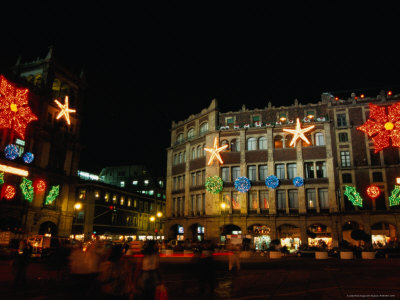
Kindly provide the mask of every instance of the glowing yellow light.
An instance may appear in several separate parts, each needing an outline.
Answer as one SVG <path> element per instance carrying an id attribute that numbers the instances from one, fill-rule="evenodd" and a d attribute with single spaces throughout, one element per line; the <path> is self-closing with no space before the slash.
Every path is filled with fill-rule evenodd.
<path id="1" fill-rule="evenodd" d="M 21 176 L 26 177 L 29 175 L 29 172 L 25 170 L 17 168 L 12 167 L 5 165 L 0 164 L 0 171 L 17 175 Z"/>
<path id="2" fill-rule="evenodd" d="M 224 210 L 226 207 L 226 203 L 222 202 L 224 203 L 221 203 L 221 208 Z"/>
<path id="3" fill-rule="evenodd" d="M 396 184 L 400 185 L 400 177 L 397 177 L 396 180 Z"/>
<path id="4" fill-rule="evenodd" d="M 218 159 L 221 164 L 223 164 L 223 162 L 220 156 L 219 152 L 220 152 L 228 147 L 228 144 L 218 147 L 218 139 L 217 136 L 214 140 L 214 147 L 212 148 L 204 148 L 204 150 L 211 153 L 211 156 L 208 162 L 208 165 L 211 165 L 212 161 L 213 163 L 214 158 Z"/>
<path id="5" fill-rule="evenodd" d="M 17 106 L 15 103 L 12 103 L 10 106 L 10 110 L 14 112 L 17 112 L 18 111 Z"/>
<path id="6" fill-rule="evenodd" d="M 156 221 L 155 220 L 155 217 L 153 216 L 152 216 L 148 219 L 152 222 Z"/>
<path id="7" fill-rule="evenodd" d="M 161 218 L 163 214 L 161 213 L 163 212 L 157 212 L 157 217 L 160 218 Z"/>
<path id="8" fill-rule="evenodd" d="M 82 208 L 82 204 L 78 202 L 76 203 L 75 203 L 74 207 L 76 210 L 80 210 Z"/>
<path id="9" fill-rule="evenodd" d="M 386 122 L 384 126 L 386 130 L 392 130 L 394 128 L 394 124 L 391 122 Z"/>
<path id="10" fill-rule="evenodd" d="M 296 145 L 295 144 L 299 138 L 306 142 L 308 144 L 310 144 L 309 140 L 308 140 L 304 134 L 305 133 L 311 130 L 316 126 L 314 125 L 310 126 L 302 129 L 301 126 L 299 118 L 297 118 L 296 123 L 296 128 L 294 129 L 283 129 L 283 131 L 293 134 L 293 137 L 291 143 L 290 141 L 290 146 Z"/>
<path id="11" fill-rule="evenodd" d="M 69 106 L 68 96 L 65 96 L 65 103 L 64 105 L 59 102 L 58 100 L 54 100 L 59 107 L 60 109 L 60 111 L 56 118 L 56 119 L 60 119 L 63 115 L 64 116 L 66 120 L 68 125 L 70 125 L 70 122 L 69 113 L 74 113 L 77 111 L 74 109 L 70 109 Z"/>

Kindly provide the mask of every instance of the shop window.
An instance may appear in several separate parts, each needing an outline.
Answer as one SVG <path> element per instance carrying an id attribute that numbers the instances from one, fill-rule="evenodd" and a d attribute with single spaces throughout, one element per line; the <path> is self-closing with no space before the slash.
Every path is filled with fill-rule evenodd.
<path id="1" fill-rule="evenodd" d="M 374 172 L 372 173 L 373 177 L 373 182 L 383 182 L 383 179 L 382 172 Z"/>
<path id="2" fill-rule="evenodd" d="M 340 151 L 340 157 L 341 163 L 341 167 L 349 167 L 351 166 L 350 161 L 350 152 L 348 151 Z"/>
<path id="3" fill-rule="evenodd" d="M 257 150 L 257 142 L 256 138 L 249 138 L 247 141 L 247 149 L 248 151 Z"/>
<path id="4" fill-rule="evenodd" d="M 250 210 L 255 210 L 259 208 L 257 193 L 258 192 L 249 192 L 248 195 L 248 206 Z"/>
<path id="5" fill-rule="evenodd" d="M 327 177 L 326 162 L 324 161 L 318 161 L 320 162 L 316 162 L 316 170 L 317 178 L 325 178 Z"/>
<path id="6" fill-rule="evenodd" d="M 274 148 L 278 149 L 279 148 L 283 148 L 283 137 L 280 135 L 278 135 L 274 137 Z"/>
<path id="7" fill-rule="evenodd" d="M 343 127 L 347 126 L 346 117 L 346 115 L 344 114 L 338 114 L 336 115 L 337 121 L 337 126 L 339 127 Z"/>
<path id="8" fill-rule="evenodd" d="M 229 193 L 223 193 L 222 201 L 228 206 L 228 210 L 231 204 L 231 194 Z"/>
<path id="9" fill-rule="evenodd" d="M 288 174 L 288 179 L 294 179 L 297 175 L 297 164 L 295 163 L 289 163 L 291 164 L 287 164 Z"/>
<path id="10" fill-rule="evenodd" d="M 289 190 L 288 192 L 289 208 L 292 209 L 297 209 L 299 208 L 298 201 L 298 191 L 296 190 Z"/>
<path id="11" fill-rule="evenodd" d="M 265 137 L 260 137 L 258 140 L 258 149 L 263 150 L 267 149 L 267 138 Z"/>
<path id="12" fill-rule="evenodd" d="M 239 176 L 240 178 L 240 167 L 232 167 L 232 179 L 233 183 Z"/>
<path id="13" fill-rule="evenodd" d="M 315 142 L 316 146 L 324 146 L 325 144 L 324 134 L 319 132 L 320 133 L 316 133 L 315 136 Z"/>
<path id="14" fill-rule="evenodd" d="M 105 193 L 104 198 L 104 202 L 108 203 L 109 201 L 109 193 Z"/>
<path id="15" fill-rule="evenodd" d="M 269 192 L 267 191 L 261 191 L 259 192 L 260 208 L 264 210 L 270 209 L 269 208 Z"/>
<path id="16" fill-rule="evenodd" d="M 268 176 L 268 166 L 266 165 L 260 165 L 259 168 L 259 180 L 261 181 L 265 181 Z"/>
<path id="17" fill-rule="evenodd" d="M 275 167 L 275 171 L 276 175 L 278 178 L 279 179 L 285 179 L 285 168 L 284 164 L 276 164 Z"/>
<path id="18" fill-rule="evenodd" d="M 251 181 L 255 181 L 256 179 L 256 166 L 252 165 L 253 166 L 248 166 L 248 179 Z"/>
<path id="19" fill-rule="evenodd" d="M 329 209 L 328 189 L 319 189 L 318 192 L 319 192 L 319 196 L 320 208 L 323 209 Z"/>
<path id="20" fill-rule="evenodd" d="M 232 195 L 232 209 L 235 210 L 240 210 L 239 193 L 237 192 L 233 192 Z"/>
<path id="21" fill-rule="evenodd" d="M 276 191 L 277 209 L 280 210 L 285 210 L 286 208 L 286 191 L 284 190 L 278 190 Z"/>
<path id="22" fill-rule="evenodd" d="M 229 167 L 221 167 L 221 177 L 224 182 L 228 182 L 230 181 L 229 178 Z"/>
<path id="23" fill-rule="evenodd" d="M 348 133 L 346 132 L 339 132 L 338 136 L 339 140 L 339 142 L 348 142 Z"/>
<path id="24" fill-rule="evenodd" d="M 350 173 L 343 173 L 342 176 L 342 182 L 345 183 L 352 183 L 352 174 Z"/>

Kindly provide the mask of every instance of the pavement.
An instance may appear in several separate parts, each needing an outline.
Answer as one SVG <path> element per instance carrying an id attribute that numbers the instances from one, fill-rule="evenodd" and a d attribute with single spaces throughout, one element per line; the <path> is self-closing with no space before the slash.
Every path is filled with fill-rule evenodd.
<path id="1" fill-rule="evenodd" d="M 207 285 L 202 286 L 197 274 L 196 265 L 192 264 L 190 257 L 161 257 L 160 269 L 162 277 L 167 287 L 170 300 L 223 299 L 319 299 L 400 299 L 400 258 L 365 260 L 358 259 L 350 260 L 341 260 L 337 258 L 330 258 L 326 260 L 318 260 L 314 258 L 296 257 L 284 257 L 275 260 L 260 256 L 253 256 L 241 259 L 241 269 L 237 271 L 228 271 L 228 256 L 214 256 L 215 265 L 213 269 L 215 276 L 213 293 L 206 289 Z M 37 262 L 31 263 L 28 270 L 28 285 L 26 289 L 14 289 L 12 284 L 11 261 L 3 260 L 0 263 L 0 299 L 91 299 L 91 292 L 85 284 L 75 282 L 68 273 L 47 269 L 44 264 Z"/>

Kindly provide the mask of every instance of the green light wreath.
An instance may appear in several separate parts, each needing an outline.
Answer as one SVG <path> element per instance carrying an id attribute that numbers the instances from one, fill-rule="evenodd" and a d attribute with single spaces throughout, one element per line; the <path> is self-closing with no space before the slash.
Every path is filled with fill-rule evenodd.
<path id="1" fill-rule="evenodd" d="M 215 194 L 222 192 L 223 188 L 223 180 L 218 176 L 212 176 L 207 178 L 205 185 L 206 190 L 210 193 Z"/>

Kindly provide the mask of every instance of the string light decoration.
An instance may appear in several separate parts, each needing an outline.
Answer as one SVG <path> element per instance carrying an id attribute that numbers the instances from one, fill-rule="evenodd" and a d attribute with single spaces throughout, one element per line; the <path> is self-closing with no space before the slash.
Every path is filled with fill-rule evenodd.
<path id="1" fill-rule="evenodd" d="M 2 171 L 0 174 L 0 184 L 3 184 L 4 182 L 4 174 Z"/>
<path id="2" fill-rule="evenodd" d="M 25 152 L 27 153 L 24 153 L 23 157 L 23 161 L 28 164 L 32 162 L 34 159 L 34 154 L 30 152 Z"/>
<path id="3" fill-rule="evenodd" d="M 49 193 L 46 197 L 45 201 L 45 205 L 49 205 L 53 203 L 54 200 L 58 197 L 59 193 L 59 185 L 55 186 L 52 186 L 51 191 L 50 189 Z"/>
<path id="4" fill-rule="evenodd" d="M 212 194 L 216 194 L 220 193 L 223 189 L 223 180 L 218 176 L 211 176 L 207 178 L 205 185 L 206 190 L 210 193 Z"/>
<path id="5" fill-rule="evenodd" d="M 250 180 L 246 177 L 242 176 L 237 178 L 234 183 L 235 188 L 240 192 L 244 193 L 249 191 L 251 187 L 251 183 Z"/>
<path id="6" fill-rule="evenodd" d="M 15 187 L 11 185 L 7 185 L 7 184 L 3 186 L 2 191 L 2 197 L 7 198 L 5 199 L 10 200 L 15 197 L 16 192 Z"/>
<path id="7" fill-rule="evenodd" d="M 284 128 L 283 131 L 286 132 L 293 134 L 293 137 L 289 145 L 293 147 L 296 143 L 298 139 L 301 139 L 308 144 L 310 144 L 310 142 L 304 134 L 312 130 L 315 126 L 316 125 L 312 125 L 308 127 L 302 129 L 301 127 L 300 120 L 298 117 L 296 120 L 296 125 L 295 129 L 290 129 Z"/>
<path id="8" fill-rule="evenodd" d="M 17 88 L 12 84 L 2 75 L 0 77 L 0 128 L 5 128 L 12 129 L 23 139 L 25 139 L 25 134 L 26 128 L 29 123 L 39 119 L 33 113 L 30 108 L 28 104 L 28 89 L 21 89 Z"/>
<path id="9" fill-rule="evenodd" d="M 46 189 L 46 182 L 44 180 L 40 179 L 39 179 L 34 182 L 34 188 L 36 193 L 41 193 L 45 191 Z"/>
<path id="10" fill-rule="evenodd" d="M 344 194 L 345 195 L 347 196 L 349 201 L 352 202 L 353 205 L 356 206 L 362 207 L 363 206 L 362 202 L 364 201 L 356 190 L 356 188 L 351 186 L 346 186 L 346 188 Z"/>
<path id="11" fill-rule="evenodd" d="M 362 125 L 356 129 L 365 132 L 368 137 L 372 137 L 372 140 L 374 144 L 375 154 L 386 148 L 390 146 L 390 140 L 393 147 L 400 147 L 400 103 L 398 102 L 388 107 L 388 113 L 386 114 L 386 106 L 378 106 L 369 102 L 370 112 L 369 119 Z"/>
<path id="12" fill-rule="evenodd" d="M 25 177 L 29 175 L 29 172 L 26 170 L 18 168 L 16 168 L 9 166 L 1 164 L 0 165 L 0 171 L 2 171 L 8 173 Z"/>
<path id="13" fill-rule="evenodd" d="M 32 183 L 32 181 L 24 177 L 22 178 L 22 182 L 20 185 L 21 190 L 24 197 L 26 201 L 32 202 L 32 201 L 34 197 L 34 189 Z"/>
<path id="14" fill-rule="evenodd" d="M 16 159 L 19 155 L 19 151 L 18 147 L 14 144 L 10 144 L 6 146 L 4 150 L 5 156 L 7 159 L 12 160 Z"/>
<path id="15" fill-rule="evenodd" d="M 214 140 L 214 144 L 213 148 L 204 148 L 204 150 L 210 153 L 211 153 L 210 160 L 209 158 L 208 165 L 211 165 L 213 161 L 216 158 L 222 165 L 223 163 L 223 161 L 219 153 L 220 152 L 228 147 L 228 144 L 218 147 L 218 139 L 216 136 Z"/>
<path id="16" fill-rule="evenodd" d="M 296 177 L 293 179 L 293 183 L 296 187 L 300 187 L 304 185 L 304 179 L 301 177 Z"/>
<path id="17" fill-rule="evenodd" d="M 395 185 L 390 197 L 389 198 L 389 205 L 392 206 L 400 205 L 400 187 L 399 185 Z"/>
<path id="18" fill-rule="evenodd" d="M 274 175 L 271 175 L 266 178 L 265 183 L 267 187 L 275 189 L 279 186 L 280 182 L 278 178 Z"/>
<path id="19" fill-rule="evenodd" d="M 376 185 L 372 185 L 367 188 L 367 193 L 370 198 L 374 199 L 378 197 L 379 197 L 379 196 L 381 192 L 379 188 L 380 187 L 374 186 Z"/>
<path id="20" fill-rule="evenodd" d="M 69 100 L 68 96 L 65 96 L 64 104 L 61 104 L 58 100 L 54 100 L 57 105 L 60 109 L 60 111 L 56 117 L 57 120 L 64 116 L 67 123 L 69 125 L 71 124 L 70 121 L 69 113 L 74 113 L 77 111 L 74 109 L 70 109 L 69 106 Z"/>

